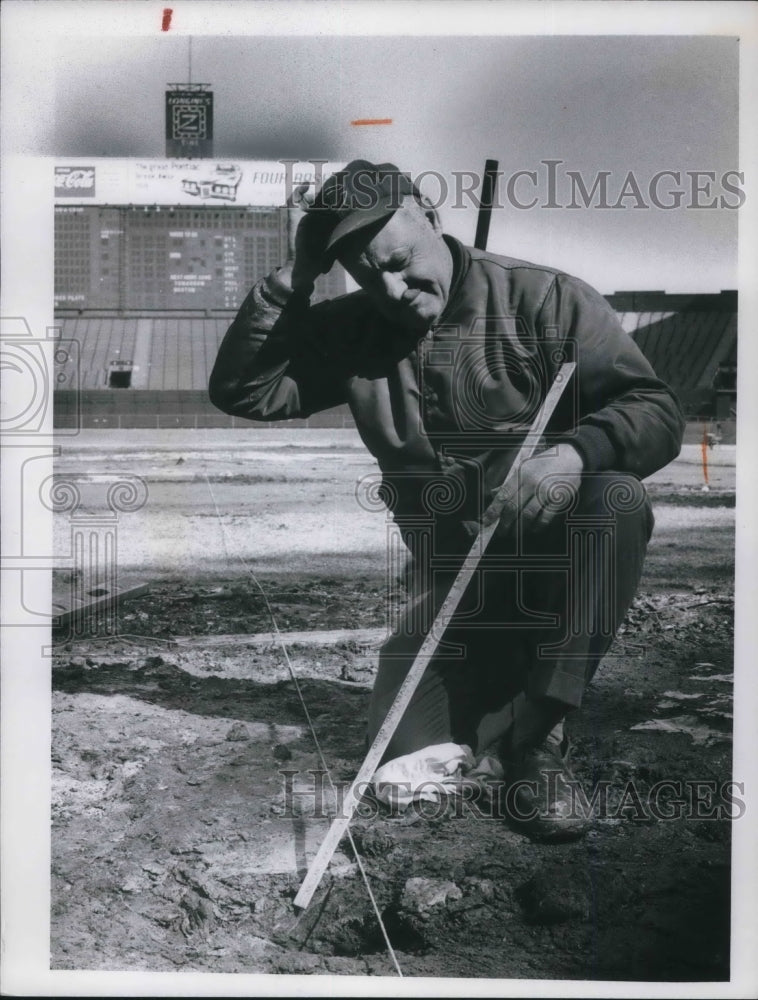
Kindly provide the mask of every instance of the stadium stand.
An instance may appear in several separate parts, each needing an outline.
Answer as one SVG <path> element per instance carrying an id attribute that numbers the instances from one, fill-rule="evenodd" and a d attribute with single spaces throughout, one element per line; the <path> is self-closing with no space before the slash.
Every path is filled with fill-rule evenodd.
<path id="1" fill-rule="evenodd" d="M 62 345 L 75 340 L 78 351 L 62 352 L 56 375 L 55 420 L 57 426 L 112 427 L 186 427 L 239 426 L 247 423 L 221 414 L 207 400 L 207 383 L 219 345 L 234 314 L 230 311 L 156 311 L 124 316 L 112 311 L 58 310 L 56 324 Z M 617 292 L 607 297 L 626 331 L 634 338 L 658 374 L 676 390 L 690 419 L 731 421 L 736 403 L 737 329 L 737 292 L 726 291 L 713 295 L 668 295 L 662 292 Z M 288 426 L 353 427 L 346 406 L 304 420 L 286 422 Z"/>
<path id="2" fill-rule="evenodd" d="M 131 427 L 151 428 L 240 426 L 247 422 L 226 416 L 211 405 L 207 393 L 208 379 L 221 341 L 234 315 L 231 311 L 216 315 L 170 312 L 122 317 L 100 313 L 71 315 L 60 311 L 56 318 L 56 331 L 63 351 L 57 353 L 56 378 L 54 417 L 56 427 L 67 428 L 78 426 L 94 428 Z M 353 426 L 347 407 L 340 407 L 325 414 L 318 414 L 308 420 L 286 422 L 288 426 Z"/>
<path id="3" fill-rule="evenodd" d="M 220 342 L 249 288 L 287 255 L 287 212 L 283 206 L 287 176 L 283 162 L 152 159 L 95 158 L 90 161 L 59 162 L 55 165 L 54 304 L 60 345 L 56 353 L 54 424 L 61 427 L 175 427 L 250 426 L 216 411 L 207 398 L 207 384 Z M 634 338 L 657 372 L 678 393 L 695 433 L 705 435 L 708 421 L 733 422 L 736 400 L 737 332 L 737 293 L 667 294 L 662 291 L 627 291 L 606 296 L 626 331 Z M 350 283 L 339 264 L 316 280 L 315 300 L 343 295 Z M 294 424 L 308 426 L 353 426 L 349 412 L 343 407 Z M 300 164 L 290 176 L 295 181 L 316 179 L 316 165 Z"/>
<path id="4" fill-rule="evenodd" d="M 698 418 L 731 419 L 736 402 L 737 311 L 737 293 L 732 290 L 710 295 L 668 295 L 662 292 L 638 292 L 616 293 L 606 298 L 619 315 L 623 327 L 635 340 L 659 376 L 675 389 L 688 416 Z"/>

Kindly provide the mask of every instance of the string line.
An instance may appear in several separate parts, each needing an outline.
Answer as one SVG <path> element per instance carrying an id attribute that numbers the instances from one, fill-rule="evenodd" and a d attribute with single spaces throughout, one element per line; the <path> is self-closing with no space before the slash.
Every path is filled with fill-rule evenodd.
<path id="1" fill-rule="evenodd" d="M 241 554 L 237 552 L 237 558 L 253 581 L 262 597 L 273 626 L 273 630 L 282 650 L 293 683 L 307 722 L 323 770 L 327 778 L 336 803 L 338 800 L 337 791 L 327 764 L 308 708 L 275 615 L 264 589 L 250 566 Z M 389 937 L 366 871 L 349 827 L 346 832 L 358 868 L 362 877 L 388 952 L 398 976 L 404 977 Z M 204 476 L 220 528 L 227 561 L 231 561 L 225 526 L 207 474 L 204 469 Z"/>

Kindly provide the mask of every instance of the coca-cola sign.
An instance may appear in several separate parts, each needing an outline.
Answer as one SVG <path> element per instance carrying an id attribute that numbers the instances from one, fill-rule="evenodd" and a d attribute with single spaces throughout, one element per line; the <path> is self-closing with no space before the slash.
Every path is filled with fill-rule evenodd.
<path id="1" fill-rule="evenodd" d="M 91 166 L 55 166 L 55 194 L 64 197 L 95 197 L 95 168 Z"/>

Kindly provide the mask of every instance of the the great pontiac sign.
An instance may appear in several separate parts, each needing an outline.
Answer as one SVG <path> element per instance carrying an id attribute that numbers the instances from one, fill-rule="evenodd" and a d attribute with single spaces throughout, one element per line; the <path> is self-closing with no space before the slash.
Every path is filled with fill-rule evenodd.
<path id="1" fill-rule="evenodd" d="M 55 170 L 55 203 L 60 206 L 89 202 L 101 205 L 169 206 L 207 204 L 262 208 L 282 206 L 293 185 L 305 182 L 317 183 L 341 167 L 344 163 L 282 160 L 278 161 L 243 160 L 228 161 L 209 158 L 93 158 L 83 167 L 81 158 L 58 159 Z"/>

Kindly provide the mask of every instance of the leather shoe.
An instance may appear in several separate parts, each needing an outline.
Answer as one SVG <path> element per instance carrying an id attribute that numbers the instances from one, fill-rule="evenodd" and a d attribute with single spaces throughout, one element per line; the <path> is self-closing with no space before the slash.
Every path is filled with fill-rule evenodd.
<path id="1" fill-rule="evenodd" d="M 560 744 L 546 741 L 539 746 L 525 751 L 518 758 L 505 763 L 505 817 L 514 828 L 536 840 L 547 843 L 577 839 L 585 835 L 590 826 L 586 797 L 580 783 L 568 765 L 568 740 Z"/>

